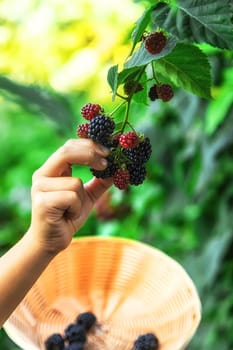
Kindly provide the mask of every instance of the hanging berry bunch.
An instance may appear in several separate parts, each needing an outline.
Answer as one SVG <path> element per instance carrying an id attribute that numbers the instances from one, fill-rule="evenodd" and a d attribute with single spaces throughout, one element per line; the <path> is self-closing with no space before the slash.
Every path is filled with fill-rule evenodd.
<path id="1" fill-rule="evenodd" d="M 150 158 L 152 151 L 150 139 L 142 134 L 137 133 L 130 121 L 130 108 L 133 97 L 145 89 L 144 84 L 140 81 L 145 72 L 145 66 L 141 69 L 137 69 L 130 74 L 126 74 L 126 77 L 122 80 L 124 96 L 115 91 L 115 95 L 125 101 L 109 114 L 105 112 L 103 107 L 98 104 L 92 103 L 88 103 L 82 107 L 81 111 L 82 117 L 88 121 L 77 126 L 77 136 L 81 138 L 88 138 L 110 149 L 110 155 L 107 157 L 108 165 L 105 170 L 90 169 L 93 175 L 98 178 L 105 178 L 112 177 L 114 185 L 121 190 L 126 190 L 129 185 L 139 185 L 143 183 L 146 177 L 146 163 Z M 145 49 L 152 55 L 158 54 L 165 48 L 167 41 L 167 37 L 161 30 L 147 35 L 143 37 Z M 173 96 L 173 90 L 171 86 L 167 84 L 159 83 L 156 78 L 154 70 L 153 71 L 153 76 L 150 80 L 157 80 L 150 89 L 148 95 L 152 102 L 156 99 L 160 99 L 165 102 L 169 101 Z M 116 110 L 122 107 L 122 104 L 126 106 L 123 120 L 117 127 L 113 117 Z"/>
<path id="2" fill-rule="evenodd" d="M 174 85 L 187 90 L 201 97 L 210 98 L 210 67 L 204 54 L 197 46 L 180 42 L 178 37 L 170 33 L 166 25 L 164 26 L 159 15 L 157 16 L 157 7 L 161 8 L 159 3 L 148 8 L 137 22 L 132 34 L 132 46 L 129 54 L 123 65 L 123 69 L 118 72 L 118 65 L 112 66 L 108 72 L 107 79 L 112 91 L 112 101 L 118 98 L 124 101 L 107 114 L 99 104 L 89 103 L 82 107 L 81 114 L 87 121 L 78 126 L 77 135 L 82 138 L 88 138 L 103 145 L 111 150 L 110 154 L 107 158 L 108 164 L 107 168 L 102 171 L 90 169 L 94 176 L 101 178 L 113 177 L 114 185 L 120 189 L 125 190 L 130 185 L 139 185 L 143 183 L 146 177 L 146 164 L 150 158 L 152 149 L 150 139 L 146 136 L 136 131 L 132 121 L 136 120 L 137 115 L 132 118 L 132 104 L 143 103 L 147 106 L 151 103 L 168 103 L 174 96 Z M 120 122 L 118 117 L 117 124 L 114 118 L 114 113 L 124 106 Z"/>
<path id="3" fill-rule="evenodd" d="M 105 170 L 90 169 L 93 175 L 98 178 L 103 178 L 113 177 L 113 182 L 116 187 L 124 191 L 129 185 L 137 185 L 142 184 L 146 176 L 146 170 L 145 165 L 151 155 L 152 150 L 149 138 L 139 134 L 135 131 L 130 131 L 124 132 L 124 128 L 128 125 L 128 118 L 125 119 L 121 130 L 116 130 L 116 125 L 112 116 L 105 113 L 103 108 L 99 105 L 89 103 L 82 107 L 81 112 L 82 116 L 90 122 L 78 125 L 77 130 L 77 135 L 81 138 L 88 138 L 112 150 L 107 158 L 108 164 Z"/>
<path id="4" fill-rule="evenodd" d="M 159 98 L 164 102 L 169 101 L 173 96 L 173 88 L 168 84 L 162 83 L 157 80 L 154 69 L 152 69 L 153 76 L 144 82 L 142 80 L 145 76 L 145 72 L 147 65 L 143 65 L 143 69 L 137 67 L 129 70 L 123 71 L 121 75 L 114 71 L 115 78 L 123 88 L 123 96 L 118 92 L 116 86 L 118 85 L 114 83 L 113 100 L 116 96 L 124 101 L 115 110 L 110 113 L 106 113 L 103 107 L 98 104 L 92 103 L 88 103 L 82 107 L 81 111 L 82 117 L 88 121 L 77 126 L 77 136 L 81 138 L 88 138 L 110 149 L 110 155 L 107 157 L 108 165 L 105 170 L 90 169 L 93 175 L 98 178 L 105 178 L 112 177 L 114 185 L 121 190 L 126 190 L 129 185 L 139 185 L 143 183 L 146 177 L 146 163 L 150 158 L 152 151 L 150 139 L 146 136 L 137 132 L 130 121 L 130 109 L 131 103 L 135 95 L 142 93 L 145 95 L 146 86 L 148 82 L 155 81 L 148 92 L 148 97 L 152 102 Z M 161 31 L 157 31 L 146 35 L 143 33 L 143 46 L 150 56 L 158 54 L 163 51 L 167 44 L 167 36 Z M 122 122 L 116 126 L 113 115 L 123 104 L 126 107 L 123 115 Z M 108 79 L 110 86 L 112 86 L 111 78 L 112 74 L 110 68 Z"/>

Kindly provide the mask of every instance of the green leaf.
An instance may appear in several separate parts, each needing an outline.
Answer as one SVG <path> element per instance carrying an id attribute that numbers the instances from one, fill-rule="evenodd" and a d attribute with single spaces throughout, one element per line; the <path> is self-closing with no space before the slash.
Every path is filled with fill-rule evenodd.
<path id="1" fill-rule="evenodd" d="M 143 83 L 147 80 L 147 74 L 144 72 L 141 77 L 140 81 L 143 87 L 144 88 L 140 91 L 133 94 L 133 100 L 137 103 L 141 103 L 147 105 L 148 105 L 148 99 L 147 84 Z"/>
<path id="2" fill-rule="evenodd" d="M 136 23 L 136 26 L 132 34 L 133 43 L 131 51 L 129 56 L 131 56 L 137 43 L 140 41 L 142 36 L 144 32 L 151 20 L 151 14 L 155 6 L 152 6 L 144 12 L 142 16 L 140 17 Z"/>
<path id="3" fill-rule="evenodd" d="M 124 66 L 125 68 L 129 68 L 141 66 L 145 65 L 155 60 L 157 60 L 169 54 L 175 48 L 176 44 L 176 40 L 174 36 L 169 36 L 167 43 L 165 47 L 159 54 L 155 54 L 155 55 L 149 53 L 146 49 L 144 43 L 141 44 L 139 48 L 130 59 L 126 62 Z"/>
<path id="4" fill-rule="evenodd" d="M 155 62 L 155 70 L 165 76 L 169 76 L 170 79 L 173 84 L 197 95 L 204 98 L 210 98 L 211 96 L 210 89 L 211 85 L 210 66 L 206 55 L 196 46 L 189 44 L 179 43 L 171 54 Z"/>
<path id="5" fill-rule="evenodd" d="M 201 43 L 205 42 L 217 47 L 224 49 L 233 49 L 233 25 L 231 19 L 232 15 L 232 11 L 230 7 L 231 0 L 212 0 L 211 2 L 208 0 L 179 0 L 176 9 L 172 8 L 165 4 L 158 4 L 155 9 L 152 16 L 155 26 L 159 26 L 175 35 L 180 39 L 191 40 L 197 43 Z"/>
<path id="6" fill-rule="evenodd" d="M 113 65 L 108 71 L 107 76 L 107 80 L 111 88 L 112 92 L 112 100 L 114 100 L 116 95 L 118 83 L 118 65 Z"/>
<path id="7" fill-rule="evenodd" d="M 127 80 L 132 80 L 137 76 L 140 71 L 141 73 L 141 67 L 133 67 L 131 68 L 123 69 L 122 71 L 118 73 L 118 83 L 117 81 L 118 87 L 120 84 L 124 84 Z"/>

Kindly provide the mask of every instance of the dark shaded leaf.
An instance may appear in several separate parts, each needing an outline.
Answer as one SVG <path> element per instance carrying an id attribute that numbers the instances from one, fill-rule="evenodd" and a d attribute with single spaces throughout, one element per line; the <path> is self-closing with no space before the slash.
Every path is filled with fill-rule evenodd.
<path id="1" fill-rule="evenodd" d="M 5 77 L 1 76 L 0 79 L 0 90 L 6 91 L 12 95 L 19 99 L 18 103 L 23 102 L 24 108 L 26 107 L 34 109 L 37 109 L 47 116 L 51 119 L 55 121 L 61 130 L 66 129 L 72 129 L 71 109 L 69 105 L 65 99 L 61 96 L 51 91 L 46 91 L 45 87 L 43 89 L 37 86 L 27 86 L 11 80 Z"/>
<path id="2" fill-rule="evenodd" d="M 233 25 L 231 19 L 232 15 L 231 6 L 231 0 L 225 0 L 221 1 L 217 0 L 178 0 L 177 9 L 171 8 L 165 4 L 158 4 L 153 14 L 154 25 L 161 27 L 175 35 L 180 39 L 191 40 L 198 43 L 205 42 L 217 47 L 224 49 L 233 49 Z"/>

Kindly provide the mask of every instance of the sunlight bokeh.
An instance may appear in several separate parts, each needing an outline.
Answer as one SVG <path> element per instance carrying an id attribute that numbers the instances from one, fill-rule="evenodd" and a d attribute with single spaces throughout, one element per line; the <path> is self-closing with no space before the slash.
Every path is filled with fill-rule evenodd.
<path id="1" fill-rule="evenodd" d="M 104 81 L 108 67 L 115 62 L 121 63 L 128 53 L 128 37 L 136 20 L 139 16 L 142 10 L 141 6 L 129 0 L 119 0 L 110 4 L 108 0 L 101 0 L 97 1 L 91 0 L 69 1 L 68 7 L 66 2 L 59 0 L 44 0 L 38 1 L 34 0 L 12 1 L 3 0 L 0 4 L 1 21 L 0 32 L 0 72 L 9 76 L 21 82 L 28 83 L 48 84 L 57 91 L 74 91 L 84 89 L 91 85 L 95 93 L 100 91 L 103 97 Z"/>

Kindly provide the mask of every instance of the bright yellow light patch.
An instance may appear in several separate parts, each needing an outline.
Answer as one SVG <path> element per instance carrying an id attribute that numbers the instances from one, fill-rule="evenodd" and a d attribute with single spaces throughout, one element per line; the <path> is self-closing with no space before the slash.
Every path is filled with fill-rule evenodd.
<path id="1" fill-rule="evenodd" d="M 131 0 L 120 0 L 112 2 L 108 0 L 70 0 L 66 2 L 62 0 L 44 0 L 39 2 L 35 0 L 2 0 L 0 4 L 0 11 L 3 23 L 0 33 L 0 72 L 8 75 L 15 80 L 27 83 L 49 84 L 58 91 L 83 90 L 88 90 L 94 85 L 102 85 L 103 73 L 109 65 L 123 62 L 125 53 L 128 49 L 124 43 L 135 22 L 142 12 L 142 8 Z"/>

